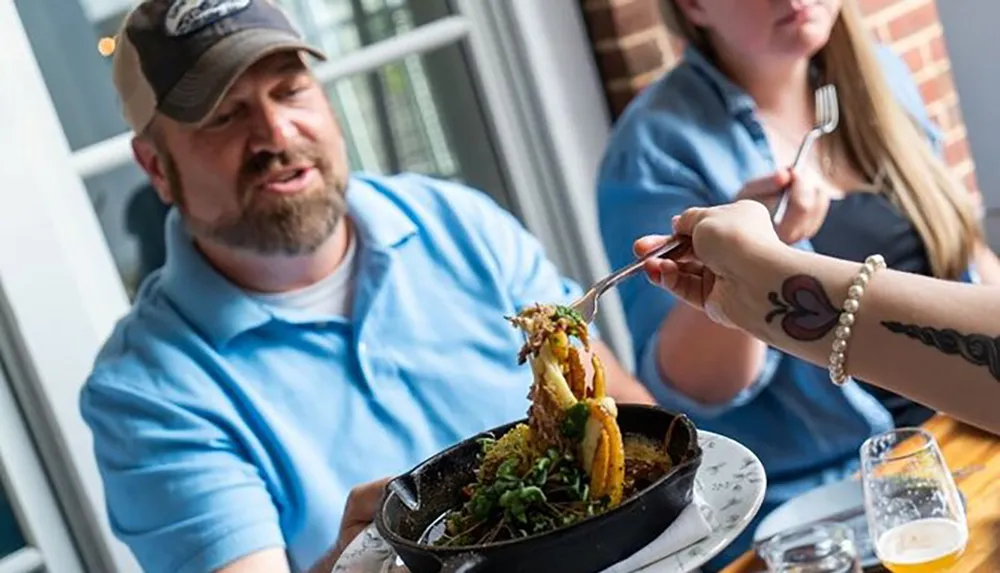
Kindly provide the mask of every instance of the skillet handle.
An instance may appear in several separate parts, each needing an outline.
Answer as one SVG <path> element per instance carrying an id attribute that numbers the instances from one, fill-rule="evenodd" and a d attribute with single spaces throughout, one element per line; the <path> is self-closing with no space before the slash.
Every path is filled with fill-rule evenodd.
<path id="1" fill-rule="evenodd" d="M 420 507 L 419 490 L 413 476 L 409 474 L 404 474 L 390 481 L 387 486 L 388 491 L 397 495 L 400 500 L 409 511 L 414 512 L 418 511 Z"/>
<path id="2" fill-rule="evenodd" d="M 444 561 L 439 573 L 472 573 L 483 570 L 486 560 L 482 555 L 474 553 L 463 553 L 450 557 Z"/>

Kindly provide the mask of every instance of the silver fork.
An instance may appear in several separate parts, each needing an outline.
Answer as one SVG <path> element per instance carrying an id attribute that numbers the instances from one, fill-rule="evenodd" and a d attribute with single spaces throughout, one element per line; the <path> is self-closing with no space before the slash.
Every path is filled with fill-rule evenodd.
<path id="1" fill-rule="evenodd" d="M 796 170 L 815 142 L 822 136 L 834 132 L 839 122 L 839 108 L 836 87 L 832 84 L 827 84 L 817 89 L 814 94 L 815 102 L 815 122 L 813 128 L 804 136 L 791 167 L 792 172 Z M 772 219 L 775 225 L 779 224 L 783 218 L 787 207 L 789 195 L 787 187 L 782 190 L 781 196 L 772 213 Z"/>
<path id="2" fill-rule="evenodd" d="M 600 296 L 643 267 L 648 260 L 658 257 L 668 259 L 677 259 L 685 255 L 690 251 L 691 246 L 689 237 L 673 237 L 660 247 L 631 263 L 614 271 L 596 283 L 585 293 L 569 306 L 578 312 L 586 323 L 591 323 L 596 315 Z M 814 142 L 820 137 L 833 132 L 839 122 L 839 109 L 835 85 L 827 84 L 815 90 L 816 121 L 813 127 L 803 138 L 791 168 L 794 171 L 809 152 Z M 788 194 L 786 186 L 772 213 L 772 220 L 776 226 L 782 219 L 787 208 Z"/>
<path id="3" fill-rule="evenodd" d="M 577 311 L 586 323 L 592 322 L 597 312 L 598 298 L 608 290 L 627 278 L 641 268 L 648 260 L 658 257 L 669 259 L 676 259 L 685 255 L 690 250 L 690 241 L 688 237 L 673 237 L 661 246 L 633 262 L 613 272 L 595 284 L 583 295 L 569 306 Z"/>

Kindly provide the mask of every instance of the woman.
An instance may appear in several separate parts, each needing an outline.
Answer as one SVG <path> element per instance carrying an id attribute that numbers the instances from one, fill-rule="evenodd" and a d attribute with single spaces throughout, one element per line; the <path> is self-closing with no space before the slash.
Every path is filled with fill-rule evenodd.
<path id="1" fill-rule="evenodd" d="M 1000 282 L 1000 264 L 984 245 L 974 203 L 936 156 L 941 143 L 904 64 L 887 49 L 876 47 L 869 39 L 855 2 L 832 0 L 664 0 L 667 25 L 689 43 L 682 62 L 637 97 L 617 123 L 600 170 L 598 196 L 602 235 L 613 267 L 631 262 L 634 237 L 660 232 L 664 221 L 690 207 L 722 204 L 745 198 L 768 200 L 788 185 L 791 202 L 776 232 L 787 245 L 860 262 L 871 252 L 883 252 L 891 268 L 952 280 Z M 722 327 L 643 281 L 629 281 L 620 290 L 642 380 L 666 408 L 687 412 L 700 427 L 734 437 L 756 452 L 767 469 L 769 486 L 760 518 L 785 500 L 854 471 L 861 441 L 898 423 L 918 423 L 932 414 L 894 395 L 852 382 L 840 387 L 831 385 L 825 370 L 768 345 L 744 332 Z M 828 83 L 837 86 L 841 120 L 835 132 L 820 139 L 794 175 L 781 168 L 792 163 L 800 140 L 814 123 L 813 90 Z M 753 527 L 716 561 L 724 561 L 747 548 Z"/>
<path id="2" fill-rule="evenodd" d="M 646 273 L 652 283 L 661 286 L 723 326 L 741 328 L 773 345 L 827 369 L 839 320 L 825 325 L 815 337 L 803 337 L 786 322 L 767 318 L 776 310 L 775 295 L 792 282 L 812 285 L 835 305 L 838 318 L 851 285 L 864 282 L 844 352 L 847 373 L 863 377 L 880 386 L 946 412 L 967 423 L 1000 435 L 1000 299 L 1000 288 L 948 282 L 891 270 L 875 271 L 866 282 L 857 280 L 860 265 L 791 248 L 781 243 L 771 225 L 767 211 L 757 202 L 739 201 L 734 204 L 710 208 L 692 208 L 674 220 L 675 233 L 691 237 L 694 256 L 679 263 L 657 260 L 647 264 Z M 662 242 L 663 237 L 647 236 L 636 242 L 636 252 L 641 256 Z"/>

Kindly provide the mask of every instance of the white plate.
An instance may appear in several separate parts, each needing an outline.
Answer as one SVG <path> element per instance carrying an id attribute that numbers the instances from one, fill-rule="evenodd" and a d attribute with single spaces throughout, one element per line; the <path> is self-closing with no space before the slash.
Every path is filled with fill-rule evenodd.
<path id="1" fill-rule="evenodd" d="M 706 505 L 706 519 L 712 527 L 712 534 L 681 551 L 634 572 L 639 573 L 686 573 L 699 567 L 719 553 L 745 529 L 761 507 L 766 487 L 766 478 L 762 464 L 750 450 L 732 439 L 706 431 L 698 431 L 699 442 L 703 450 L 702 463 L 696 477 L 695 488 Z M 371 524 L 347 547 L 331 573 L 407 573 L 407 569 L 397 560 L 394 552 Z"/>

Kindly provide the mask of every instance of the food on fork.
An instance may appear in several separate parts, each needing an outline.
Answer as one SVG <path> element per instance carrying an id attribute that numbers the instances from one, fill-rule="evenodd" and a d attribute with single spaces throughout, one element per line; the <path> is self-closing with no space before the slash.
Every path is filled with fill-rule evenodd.
<path id="1" fill-rule="evenodd" d="M 624 478 L 624 448 L 620 431 L 616 422 L 617 410 L 614 400 L 606 395 L 603 366 L 595 353 L 591 360 L 593 375 L 591 383 L 587 382 L 579 350 L 571 344 L 571 337 L 578 338 L 585 350 L 590 351 L 587 327 L 575 312 L 564 307 L 535 305 L 513 318 L 512 322 L 527 333 L 527 341 L 518 359 L 523 363 L 530 358 L 535 380 L 528 397 L 532 401 L 528 414 L 528 425 L 538 445 L 574 454 L 590 478 L 590 495 L 596 499 L 608 495 L 608 504 L 613 507 L 621 501 Z"/>
<path id="2" fill-rule="evenodd" d="M 460 546 L 481 544 L 534 535 L 572 524 L 613 508 L 660 478 L 673 466 L 665 448 L 670 439 L 670 430 L 662 443 L 641 436 L 623 436 L 617 420 L 616 402 L 607 395 L 603 365 L 596 353 L 591 353 L 589 381 L 582 354 L 591 352 L 587 323 L 572 308 L 556 305 L 534 305 L 508 320 L 525 333 L 526 341 L 518 356 L 519 363 L 529 362 L 533 373 L 527 422 L 519 424 L 498 438 L 485 438 L 475 481 L 464 489 L 467 499 L 462 507 L 446 516 L 444 533 L 434 544 Z"/>

